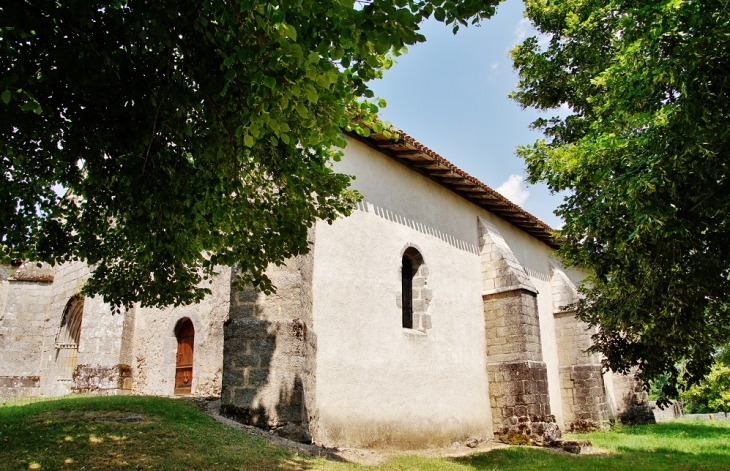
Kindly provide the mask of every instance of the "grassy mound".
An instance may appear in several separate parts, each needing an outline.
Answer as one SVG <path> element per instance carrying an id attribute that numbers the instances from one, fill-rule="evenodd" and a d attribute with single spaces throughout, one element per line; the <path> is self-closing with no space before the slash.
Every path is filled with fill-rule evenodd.
<path id="1" fill-rule="evenodd" d="M 284 449 L 272 446 L 265 440 L 221 425 L 186 401 L 153 397 L 117 396 L 113 397 L 77 397 L 13 406 L 0 407 L 0 469 L 95 469 L 116 468 L 170 470 L 211 469 L 244 469 L 248 470 L 299 469 L 301 459 Z"/>

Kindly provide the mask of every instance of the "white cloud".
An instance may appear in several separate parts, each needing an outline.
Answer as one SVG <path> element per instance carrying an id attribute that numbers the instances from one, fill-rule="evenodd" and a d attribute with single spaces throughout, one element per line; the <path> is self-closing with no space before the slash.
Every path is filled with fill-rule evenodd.
<path id="1" fill-rule="evenodd" d="M 521 43 L 527 38 L 528 34 L 534 34 L 529 18 L 522 18 L 518 24 L 515 33 L 515 41 L 514 39 L 515 44 Z"/>
<path id="2" fill-rule="evenodd" d="M 513 173 L 512 175 L 495 190 L 517 205 L 522 205 L 528 198 L 530 194 L 529 189 L 528 191 L 524 182 L 524 177 Z"/>
<path id="3" fill-rule="evenodd" d="M 489 70 L 487 78 L 491 81 L 495 81 L 494 80 L 497 76 L 501 74 L 502 70 L 502 68 L 498 61 L 497 63 L 496 61 L 492 63 L 491 63 L 489 67 Z"/>
<path id="4" fill-rule="evenodd" d="M 525 17 L 520 20 L 514 32 L 515 36 L 513 44 L 520 44 L 529 36 L 533 36 L 537 37 L 539 47 L 544 50 L 549 46 L 552 34 L 544 34 L 540 33 L 534 29 L 530 20 Z"/>

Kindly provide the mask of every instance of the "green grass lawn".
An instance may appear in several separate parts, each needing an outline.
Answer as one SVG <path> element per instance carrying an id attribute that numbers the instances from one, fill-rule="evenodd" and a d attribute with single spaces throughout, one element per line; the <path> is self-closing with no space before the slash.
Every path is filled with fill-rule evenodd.
<path id="1" fill-rule="evenodd" d="M 110 397 L 79 397 L 32 403 L 24 405 L 0 407 L 0 469 L 108 469 L 125 468 L 132 469 L 201 470 L 228 469 L 267 470 L 274 469 L 295 470 L 306 464 L 298 457 L 284 449 L 269 445 L 265 440 L 219 424 L 188 402 L 164 398 L 125 396 Z M 119 420 L 137 420 L 141 417 L 141 422 L 124 422 Z"/>
<path id="2" fill-rule="evenodd" d="M 370 467 L 301 457 L 287 450 L 272 446 L 264 440 L 221 425 L 188 402 L 164 398 L 122 396 L 118 397 L 81 397 L 0 407 L 0 469 L 156 469 L 329 470 L 551 470 L 730 470 L 730 421 L 675 421 L 640 427 L 624 427 L 608 433 L 594 433 L 575 437 L 590 439 L 595 446 L 611 451 L 601 455 L 576 456 L 542 449 L 519 447 L 499 449 L 462 458 L 429 458 L 414 456 L 399 456 L 379 465 Z"/>

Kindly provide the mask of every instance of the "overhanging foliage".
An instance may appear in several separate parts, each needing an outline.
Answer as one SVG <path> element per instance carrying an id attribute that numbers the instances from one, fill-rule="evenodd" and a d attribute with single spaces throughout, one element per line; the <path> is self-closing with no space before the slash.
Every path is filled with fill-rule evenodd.
<path id="1" fill-rule="evenodd" d="M 561 233 L 567 240 L 559 252 L 566 262 L 592 273 L 581 289 L 586 298 L 577 305 L 580 318 L 600 328 L 593 348 L 604 355 L 606 366 L 623 373 L 638 364 L 641 378 L 649 380 L 667 371 L 670 375 L 663 393 L 674 397 L 679 373 L 674 362 L 685 357 L 689 385 L 708 372 L 714 350 L 730 338 L 730 314 L 727 308 L 730 292 L 730 16 L 725 0 L 637 2 L 618 0 L 527 0 L 527 14 L 548 42 L 541 48 L 538 38 L 529 38 L 511 52 L 521 79 L 512 97 L 523 106 L 544 110 L 566 107 L 568 116 L 537 120 L 534 124 L 548 138 L 518 149 L 527 164 L 531 182 L 545 181 L 553 191 L 570 191 L 557 213 L 566 221 Z"/>
<path id="2" fill-rule="evenodd" d="M 347 190 L 350 177 L 332 172 L 329 163 L 340 155 L 333 148 L 345 146 L 342 129 L 369 132 L 362 122 L 382 132 L 382 124 L 372 122 L 378 105 L 364 100 L 373 96 L 366 83 L 378 77 L 403 47 L 425 40 L 418 30 L 419 23 L 432 15 L 455 28 L 493 15 L 497 1 L 403 1 L 301 0 L 292 2 L 180 0 L 143 1 L 12 0 L 0 6 L 0 156 L 3 174 L 0 180 L 0 243 L 3 260 L 18 258 L 58 263 L 79 259 L 93 266 L 93 275 L 83 290 L 120 306 L 138 302 L 147 307 L 197 302 L 209 291 L 199 283 L 214 273 L 214 266 L 239 264 L 242 284 L 252 282 L 265 290 L 273 288 L 264 273 L 266 266 L 308 251 L 306 231 L 319 218 L 330 222 L 350 212 L 358 195 Z M 53 189 L 68 188 L 70 197 L 60 199 Z"/>

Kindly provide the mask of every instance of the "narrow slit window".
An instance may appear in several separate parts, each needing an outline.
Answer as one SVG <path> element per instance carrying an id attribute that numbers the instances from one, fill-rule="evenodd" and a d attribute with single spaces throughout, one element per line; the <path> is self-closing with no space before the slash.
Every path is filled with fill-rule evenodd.
<path id="1" fill-rule="evenodd" d="M 403 255 L 402 262 L 402 322 L 403 328 L 413 329 L 413 277 L 414 275 L 413 264 L 409 257 Z"/>

